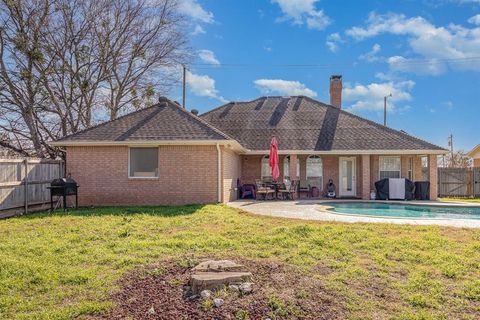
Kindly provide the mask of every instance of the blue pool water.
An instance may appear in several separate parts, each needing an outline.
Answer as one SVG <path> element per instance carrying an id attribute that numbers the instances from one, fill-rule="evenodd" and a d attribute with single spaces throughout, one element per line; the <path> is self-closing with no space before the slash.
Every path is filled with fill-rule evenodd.
<path id="1" fill-rule="evenodd" d="M 466 207 L 444 206 L 414 205 L 408 204 L 386 203 L 362 202 L 330 202 L 328 203 L 322 203 L 322 205 L 334 207 L 330 211 L 338 213 L 369 216 L 382 217 L 411 218 L 424 218 L 447 219 L 480 219 L 480 207 Z"/>

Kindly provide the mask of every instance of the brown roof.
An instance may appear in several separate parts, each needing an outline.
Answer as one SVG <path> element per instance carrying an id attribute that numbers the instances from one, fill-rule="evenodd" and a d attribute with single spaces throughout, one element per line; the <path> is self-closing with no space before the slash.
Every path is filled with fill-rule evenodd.
<path id="1" fill-rule="evenodd" d="M 224 140 L 231 139 L 228 136 L 196 116 L 185 110 L 176 103 L 165 99 L 163 102 L 155 105 L 126 115 L 113 120 L 65 137 L 59 140 L 60 142 L 83 141 L 141 141 L 150 140 L 154 141 L 171 140 Z"/>
<path id="2" fill-rule="evenodd" d="M 407 134 L 378 124 L 337 108 L 303 96 L 292 97 L 264 97 L 248 102 L 232 102 L 210 111 L 198 117 L 187 111 L 175 102 L 162 98 L 160 103 L 148 108 L 137 111 L 63 138 L 57 142 L 119 142 L 183 140 L 187 141 L 204 140 L 236 140 L 245 148 L 253 151 L 268 150 L 272 136 L 277 136 L 279 143 L 279 148 L 285 150 L 339 151 L 358 150 L 445 150 L 440 147 Z"/>
<path id="3" fill-rule="evenodd" d="M 246 148 L 252 150 L 268 150 L 270 142 L 272 136 L 277 136 L 279 143 L 279 148 L 286 150 L 307 150 L 324 151 L 347 150 L 444 150 L 444 149 L 400 131 L 394 130 L 337 108 L 303 96 L 295 96 L 293 97 L 264 97 L 251 101 L 230 103 L 201 115 L 200 117 L 235 139 Z"/>

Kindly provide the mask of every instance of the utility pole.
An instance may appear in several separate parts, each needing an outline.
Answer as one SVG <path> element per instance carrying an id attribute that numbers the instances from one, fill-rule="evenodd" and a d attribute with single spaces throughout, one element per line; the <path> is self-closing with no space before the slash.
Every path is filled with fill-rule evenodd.
<path id="1" fill-rule="evenodd" d="M 453 138 L 453 134 L 451 134 L 448 138 L 448 145 L 450 148 L 451 159 L 450 160 L 450 167 L 454 167 L 455 165 L 454 153 Z"/>
<path id="2" fill-rule="evenodd" d="M 391 92 L 389 95 L 384 97 L 384 126 L 387 126 L 387 99 L 388 97 L 392 97 L 392 96 Z"/>
<path id="3" fill-rule="evenodd" d="M 186 68 L 185 64 L 182 64 L 183 72 L 183 76 L 182 99 L 182 105 L 185 110 L 186 108 Z"/>

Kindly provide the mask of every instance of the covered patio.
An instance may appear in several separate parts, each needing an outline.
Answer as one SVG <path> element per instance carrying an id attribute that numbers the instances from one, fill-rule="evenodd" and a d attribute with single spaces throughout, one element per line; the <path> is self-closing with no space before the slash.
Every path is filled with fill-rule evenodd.
<path id="1" fill-rule="evenodd" d="M 403 154 L 354 154 L 350 153 L 340 154 L 333 154 L 326 152 L 309 153 L 287 152 L 280 150 L 279 155 L 279 182 L 290 181 L 299 181 L 299 188 L 310 190 L 304 193 L 296 192 L 295 198 L 321 198 L 325 196 L 325 186 L 331 178 L 336 188 L 337 198 L 348 198 L 369 200 L 371 191 L 375 189 L 374 182 L 384 178 L 404 178 L 414 181 L 430 181 L 430 199 L 434 200 L 437 196 L 437 155 Z M 240 156 L 241 168 L 240 181 L 241 185 L 255 185 L 259 180 L 265 183 L 272 181 L 271 170 L 269 166 L 269 155 L 264 154 L 245 154 Z M 311 192 L 316 188 L 318 192 Z"/>

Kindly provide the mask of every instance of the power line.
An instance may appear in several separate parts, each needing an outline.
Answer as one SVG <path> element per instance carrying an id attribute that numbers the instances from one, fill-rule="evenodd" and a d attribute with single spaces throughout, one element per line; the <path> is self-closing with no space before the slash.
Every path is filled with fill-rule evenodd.
<path id="1" fill-rule="evenodd" d="M 344 63 L 335 63 L 319 64 L 315 63 L 301 64 L 295 63 L 273 64 L 244 63 L 223 63 L 219 64 L 209 63 L 194 63 L 190 65 L 200 69 L 221 68 L 322 68 L 326 69 L 334 67 L 345 67 L 348 65 Z M 480 62 L 480 56 L 473 56 L 475 57 L 455 58 L 443 58 L 439 59 L 435 58 L 429 59 L 408 59 L 400 61 L 395 61 L 395 64 L 402 65 L 428 65 L 444 63 L 473 62 Z"/>

